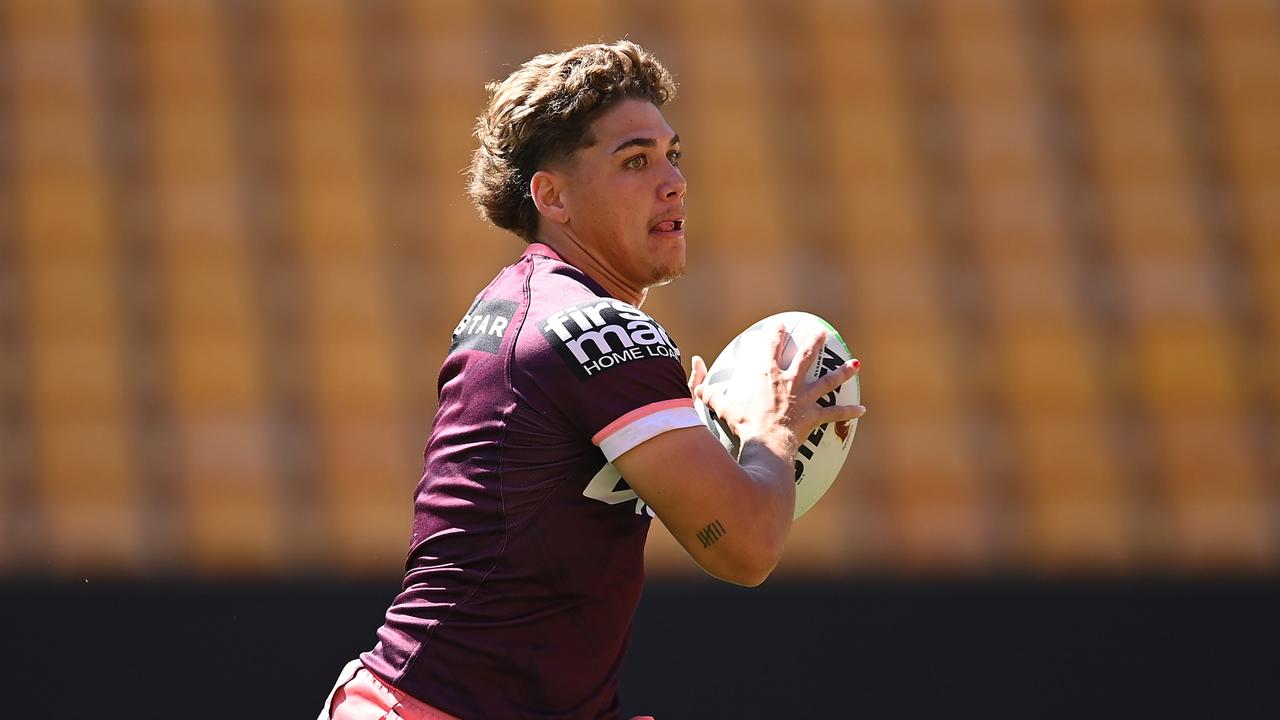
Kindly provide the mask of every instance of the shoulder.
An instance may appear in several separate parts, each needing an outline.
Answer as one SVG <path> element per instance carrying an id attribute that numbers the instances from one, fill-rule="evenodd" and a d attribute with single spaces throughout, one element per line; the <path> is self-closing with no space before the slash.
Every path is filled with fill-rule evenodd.
<path id="1" fill-rule="evenodd" d="M 609 459 L 660 431 L 698 424 L 681 364 L 679 347 L 655 319 L 625 301 L 597 296 L 539 309 L 529 315 L 517 352 L 512 374 L 514 382 L 527 389 L 527 397 L 544 397 L 587 438 L 602 448 Z"/>
<path id="2" fill-rule="evenodd" d="M 475 298 L 454 329 L 449 350 L 449 356 L 459 350 L 481 350 L 494 355 L 498 354 L 506 338 L 513 334 L 507 330 L 520 323 L 523 308 L 527 306 L 526 279 L 531 271 L 527 266 L 527 257 L 520 260 L 502 269 L 494 278 Z"/>

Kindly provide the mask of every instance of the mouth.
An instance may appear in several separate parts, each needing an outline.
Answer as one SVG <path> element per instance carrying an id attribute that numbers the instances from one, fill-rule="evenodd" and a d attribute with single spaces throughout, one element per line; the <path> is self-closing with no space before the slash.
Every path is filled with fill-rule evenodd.
<path id="1" fill-rule="evenodd" d="M 668 236 L 681 235 L 684 233 L 685 220 L 682 218 L 677 219 L 670 219 L 662 221 L 651 227 L 651 233 Z"/>

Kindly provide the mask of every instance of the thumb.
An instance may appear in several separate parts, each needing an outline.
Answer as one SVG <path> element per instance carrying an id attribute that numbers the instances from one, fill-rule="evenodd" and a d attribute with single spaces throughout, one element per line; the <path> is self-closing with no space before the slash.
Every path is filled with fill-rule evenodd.
<path id="1" fill-rule="evenodd" d="M 691 391 L 696 387 L 705 381 L 707 374 L 707 368 L 702 358 L 698 355 L 693 355 L 691 362 L 692 367 L 689 379 L 689 387 Z"/>

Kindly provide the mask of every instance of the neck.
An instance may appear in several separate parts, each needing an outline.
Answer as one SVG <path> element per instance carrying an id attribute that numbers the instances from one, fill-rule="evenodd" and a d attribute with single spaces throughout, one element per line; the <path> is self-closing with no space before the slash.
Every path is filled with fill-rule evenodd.
<path id="1" fill-rule="evenodd" d="M 647 288 L 633 286 L 608 267 L 585 245 L 571 232 L 557 232 L 543 228 L 538 237 L 537 241 L 550 247 L 567 263 L 582 271 L 603 287 L 610 296 L 638 307 L 642 305 L 647 296 Z"/>

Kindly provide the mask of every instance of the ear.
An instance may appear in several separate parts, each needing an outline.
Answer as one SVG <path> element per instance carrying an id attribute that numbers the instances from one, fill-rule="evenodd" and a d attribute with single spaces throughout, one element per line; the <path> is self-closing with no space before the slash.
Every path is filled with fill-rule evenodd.
<path id="1" fill-rule="evenodd" d="M 563 177 L 553 172 L 543 170 L 535 173 L 530 182 L 530 190 L 531 196 L 540 214 L 555 223 L 564 224 L 569 221 L 569 214 L 564 202 L 562 191 Z"/>

